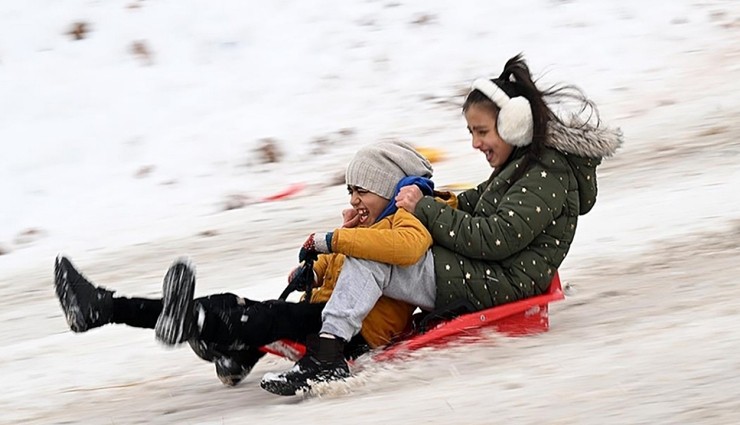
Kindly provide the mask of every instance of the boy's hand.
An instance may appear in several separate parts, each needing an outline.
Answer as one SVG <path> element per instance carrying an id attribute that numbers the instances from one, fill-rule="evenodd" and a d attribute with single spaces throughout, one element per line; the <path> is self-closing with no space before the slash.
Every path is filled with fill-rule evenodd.
<path id="1" fill-rule="evenodd" d="M 287 281 L 290 283 L 295 279 L 300 272 L 302 268 L 300 265 L 296 267 L 289 273 Z"/>
<path id="2" fill-rule="evenodd" d="M 299 262 L 303 262 L 309 259 L 316 260 L 319 253 L 331 253 L 331 240 L 334 232 L 323 233 L 323 232 L 311 233 L 300 250 L 299 255 Z"/>
<path id="3" fill-rule="evenodd" d="M 303 283 L 303 285 L 297 285 L 295 289 L 301 291 L 306 291 L 309 286 L 314 287 L 316 286 L 316 273 L 311 270 L 311 276 L 305 275 L 301 276 L 301 274 L 306 273 L 304 265 L 300 265 L 291 271 L 288 277 L 288 283 L 293 284 L 295 279 L 302 279 L 302 281 L 296 281 L 295 284 Z"/>
<path id="4" fill-rule="evenodd" d="M 405 210 L 413 214 L 417 204 L 423 197 L 421 190 L 415 185 L 403 186 L 399 191 L 399 194 L 395 198 L 396 206 Z"/>
<path id="5" fill-rule="evenodd" d="M 354 208 L 350 208 L 342 211 L 342 215 L 343 221 L 342 228 L 352 228 L 356 227 L 359 223 L 360 218 L 358 213 Z"/>

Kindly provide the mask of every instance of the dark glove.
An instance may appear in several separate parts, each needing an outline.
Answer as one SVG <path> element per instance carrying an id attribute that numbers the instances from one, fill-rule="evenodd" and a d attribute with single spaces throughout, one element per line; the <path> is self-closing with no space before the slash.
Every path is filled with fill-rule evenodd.
<path id="1" fill-rule="evenodd" d="M 286 300 L 291 293 L 295 291 L 303 291 L 310 295 L 310 291 L 311 291 L 315 281 L 315 276 L 313 270 L 313 260 L 302 263 L 299 267 L 298 267 L 292 271 L 289 277 L 289 282 L 287 286 L 280 296 L 278 300 Z"/>
<path id="2" fill-rule="evenodd" d="M 315 261 L 320 253 L 331 253 L 331 247 L 333 232 L 328 232 L 326 233 L 312 233 L 307 239 L 302 246 L 299 253 L 299 262 L 305 262 L 306 260 Z"/>

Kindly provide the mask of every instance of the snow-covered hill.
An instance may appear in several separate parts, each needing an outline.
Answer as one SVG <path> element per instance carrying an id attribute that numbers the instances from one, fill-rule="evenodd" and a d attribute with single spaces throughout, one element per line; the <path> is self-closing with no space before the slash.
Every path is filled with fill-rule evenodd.
<path id="1" fill-rule="evenodd" d="M 0 423 L 377 423 L 382 421 L 436 423 L 738 423 L 738 361 L 732 356 L 740 347 L 737 257 L 740 252 L 740 123 L 740 44 L 740 4 L 721 0 L 652 2 L 649 9 L 632 0 L 598 2 L 531 0 L 516 2 L 369 1 L 261 2 L 174 0 L 81 1 L 27 0 L 0 4 L 0 307 L 1 375 Z M 356 147 L 381 138 L 400 137 L 416 145 L 440 150 L 445 158 L 434 164 L 438 185 L 476 184 L 488 175 L 486 163 L 471 148 L 458 107 L 472 78 L 498 73 L 507 58 L 522 51 L 544 85 L 563 81 L 577 84 L 601 106 L 602 119 L 625 130 L 627 145 L 600 169 L 600 197 L 594 211 L 582 219 L 574 246 L 560 273 L 574 288 L 567 300 L 553 307 L 550 334 L 511 340 L 493 336 L 483 344 L 420 353 L 413 362 L 367 366 L 355 379 L 308 400 L 275 397 L 257 388 L 262 373 L 286 367 L 284 360 L 266 358 L 238 388 L 222 388 L 211 366 L 184 349 L 169 351 L 157 345 L 151 332 L 112 326 L 75 336 L 68 331 L 50 285 L 54 255 L 65 251 L 89 277 L 126 295 L 156 296 L 163 273 L 173 258 L 187 253 L 198 265 L 198 294 L 229 290 L 261 299 L 278 295 L 306 234 L 336 227 L 347 193 L 336 181 Z M 297 183 L 306 185 L 292 197 L 268 203 L 261 200 Z M 278 162 L 264 163 L 265 144 L 282 153 Z"/>

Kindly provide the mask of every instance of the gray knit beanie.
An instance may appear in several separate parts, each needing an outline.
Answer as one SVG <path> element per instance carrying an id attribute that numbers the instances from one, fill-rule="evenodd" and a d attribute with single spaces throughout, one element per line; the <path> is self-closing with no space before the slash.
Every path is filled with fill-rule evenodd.
<path id="1" fill-rule="evenodd" d="M 360 187 L 376 194 L 386 199 L 390 199 L 394 194 L 397 183 L 403 178 L 409 176 L 415 176 L 428 178 L 432 176 L 433 169 L 429 161 L 415 150 L 411 145 L 400 141 L 388 141 L 374 144 L 364 147 L 357 152 L 348 166 L 345 177 L 347 185 Z"/>

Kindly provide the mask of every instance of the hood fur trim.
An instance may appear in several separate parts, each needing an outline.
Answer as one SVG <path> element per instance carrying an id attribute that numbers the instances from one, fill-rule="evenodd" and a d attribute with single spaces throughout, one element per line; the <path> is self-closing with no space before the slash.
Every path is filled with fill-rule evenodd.
<path id="1" fill-rule="evenodd" d="M 566 125 L 554 120 L 550 121 L 548 127 L 548 140 L 546 145 L 562 152 L 588 158 L 600 158 L 612 156 L 623 143 L 623 132 L 618 128 L 614 129 L 586 123 L 574 116 L 564 120 Z"/>

